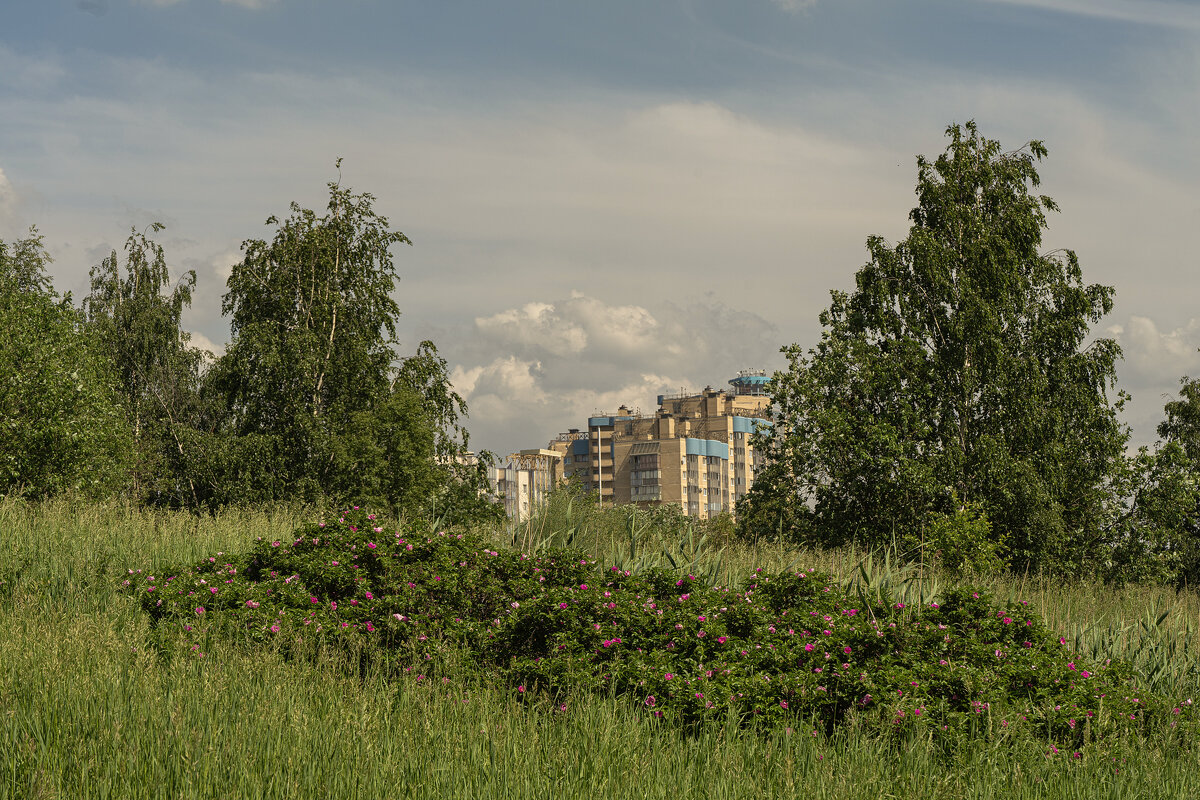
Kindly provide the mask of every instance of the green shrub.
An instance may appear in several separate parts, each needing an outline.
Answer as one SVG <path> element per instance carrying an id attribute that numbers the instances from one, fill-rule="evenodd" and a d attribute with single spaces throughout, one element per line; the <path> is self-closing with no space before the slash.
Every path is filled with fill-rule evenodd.
<path id="1" fill-rule="evenodd" d="M 920 538 L 913 536 L 906 537 L 904 544 L 907 550 L 921 553 L 921 560 L 958 575 L 986 577 L 998 574 L 1005 568 L 1002 537 L 995 536 L 985 511 L 977 504 L 965 504 L 952 513 L 935 513 L 930 515 Z"/>
<path id="2" fill-rule="evenodd" d="M 131 571 L 123 585 L 160 626 L 194 636 L 198 653 L 209 636 L 221 636 L 297 654 L 317 646 L 378 659 L 395 671 L 425 678 L 453 665 L 496 677 L 521 697 L 547 696 L 563 705 L 574 692 L 616 693 L 651 715 L 686 727 L 723 720 L 816 722 L 829 731 L 850 724 L 909 734 L 916 728 L 934 738 L 1007 735 L 1018 730 L 1076 749 L 1089 740 L 1193 723 L 1192 707 L 1137 688 L 1126 667 L 1080 659 L 1023 602 L 998 605 L 980 590 L 956 589 L 924 607 L 909 607 L 886 596 L 863 600 L 820 572 L 753 573 L 738 587 L 709 587 L 691 576 L 651 569 L 639 574 L 599 565 L 574 550 L 549 550 L 537 555 L 494 549 L 478 534 L 396 532 L 359 509 L 300 529 L 291 540 L 257 541 L 245 555 L 216 555 L 183 570 Z"/>

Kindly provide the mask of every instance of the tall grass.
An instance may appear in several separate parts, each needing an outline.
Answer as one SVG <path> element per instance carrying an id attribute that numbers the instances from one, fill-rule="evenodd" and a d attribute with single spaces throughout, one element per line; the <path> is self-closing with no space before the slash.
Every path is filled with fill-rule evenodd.
<path id="1" fill-rule="evenodd" d="M 920 739 L 897 746 L 867 733 L 844 732 L 828 739 L 803 728 L 748 732 L 727 724 L 686 737 L 604 697 L 577 697 L 563 711 L 545 704 L 520 702 L 516 694 L 475 674 L 451 674 L 448 683 L 392 679 L 345 664 L 333 653 L 303 663 L 213 640 L 193 651 L 182 641 L 154 634 L 133 601 L 114 590 L 125 570 L 163 566 L 239 549 L 258 536 L 281 538 L 302 521 L 303 511 L 231 511 L 205 520 L 171 513 L 144 513 L 124 506 L 0 501 L 0 798 L 287 798 L 564 797 L 649 798 L 790 796 L 967 798 L 1188 797 L 1200 783 L 1196 755 L 1163 738 L 1116 743 L 1104 753 L 1052 754 L 1038 741 L 967 743 L 949 755 Z M 1161 645 L 1194 635 L 1179 618 L 1196 618 L 1196 598 L 1150 588 L 1109 589 L 1097 584 L 1057 588 L 1051 582 L 993 580 L 996 593 L 1012 592 L 1034 603 L 1060 629 L 1130 652 L 1139 645 L 1150 614 Z M 862 572 L 863 555 L 803 553 L 778 545 L 746 546 L 711 535 L 695 556 L 722 559 L 719 579 L 729 581 L 755 566 L 771 569 L 797 561 L 850 579 Z M 677 546 L 685 531 L 645 529 L 631 558 Z M 899 566 L 875 560 L 867 571 L 870 581 L 914 585 Z M 576 540 L 602 559 L 628 530 Z M 1169 664 L 1176 682 L 1195 653 L 1177 647 L 1154 657 Z"/>

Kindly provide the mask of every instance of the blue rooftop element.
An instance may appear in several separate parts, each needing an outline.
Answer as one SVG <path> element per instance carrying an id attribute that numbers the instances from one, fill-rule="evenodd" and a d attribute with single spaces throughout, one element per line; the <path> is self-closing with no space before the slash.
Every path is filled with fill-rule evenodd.
<path id="1" fill-rule="evenodd" d="M 623 415 L 621 416 L 601 416 L 588 418 L 588 427 L 601 427 L 612 426 L 619 421 L 628 421 L 636 418 L 632 416 Z"/>
<path id="2" fill-rule="evenodd" d="M 735 416 L 733 419 L 733 431 L 736 433 L 753 433 L 753 426 L 750 419 L 745 417 Z"/>
<path id="3" fill-rule="evenodd" d="M 686 455 L 711 456 L 720 457 L 725 460 L 729 460 L 729 446 L 725 443 L 713 440 L 706 440 L 691 438 L 686 438 Z"/>
<path id="4" fill-rule="evenodd" d="M 730 386 L 732 386 L 744 395 L 764 395 L 767 391 L 767 386 L 770 382 L 770 375 L 738 375 L 738 377 L 730 380 Z"/>

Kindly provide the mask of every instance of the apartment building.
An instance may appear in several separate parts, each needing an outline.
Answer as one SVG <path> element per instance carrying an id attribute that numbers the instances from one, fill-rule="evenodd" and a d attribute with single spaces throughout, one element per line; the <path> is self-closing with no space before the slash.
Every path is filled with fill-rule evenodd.
<path id="1" fill-rule="evenodd" d="M 709 386 L 700 392 L 658 396 L 658 411 L 653 415 L 643 415 L 623 405 L 615 414 L 589 417 L 586 429 L 573 429 L 558 435 L 546 449 L 562 455 L 562 480 L 578 479 L 586 491 L 594 492 L 600 505 L 628 503 L 650 506 L 667 504 L 679 507 L 685 515 L 703 519 L 734 510 L 736 502 L 749 490 L 759 463 L 749 440 L 757 425 L 769 425 L 770 399 L 766 394 L 767 376 L 761 371 L 744 371 L 729 382 L 731 390 L 716 390 Z"/>
<path id="2" fill-rule="evenodd" d="M 562 454 L 554 450 L 538 449 L 526 449 L 510 455 L 504 465 L 493 469 L 492 482 L 497 501 L 502 502 L 509 517 L 521 521 L 528 519 L 553 488 L 564 480 L 562 472 Z"/>

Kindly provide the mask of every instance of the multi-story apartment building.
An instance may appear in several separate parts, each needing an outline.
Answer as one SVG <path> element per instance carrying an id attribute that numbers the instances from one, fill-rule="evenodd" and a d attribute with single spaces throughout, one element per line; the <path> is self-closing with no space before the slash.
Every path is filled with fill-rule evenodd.
<path id="1" fill-rule="evenodd" d="M 769 425 L 770 398 L 766 394 L 767 377 L 760 371 L 745 371 L 729 382 L 733 390 L 721 391 L 708 387 L 696 394 L 659 395 L 657 413 L 647 417 L 622 405 L 616 414 L 589 417 L 586 430 L 574 429 L 559 435 L 546 448 L 562 455 L 562 479 L 578 479 L 584 489 L 595 493 L 599 504 L 631 503 L 678 506 L 686 515 L 704 519 L 733 509 L 752 484 L 758 463 L 749 439 L 757 425 Z"/>
<path id="2" fill-rule="evenodd" d="M 492 482 L 497 500 L 503 503 L 508 516 L 519 521 L 527 520 L 539 504 L 543 502 L 550 490 L 563 481 L 562 466 L 562 454 L 556 451 L 541 449 L 526 449 L 510 455 L 504 465 L 493 469 Z"/>

